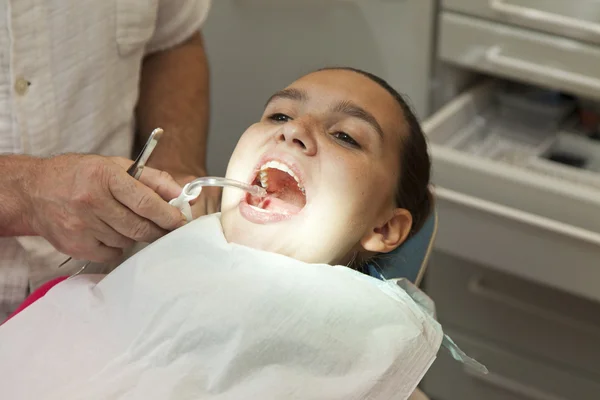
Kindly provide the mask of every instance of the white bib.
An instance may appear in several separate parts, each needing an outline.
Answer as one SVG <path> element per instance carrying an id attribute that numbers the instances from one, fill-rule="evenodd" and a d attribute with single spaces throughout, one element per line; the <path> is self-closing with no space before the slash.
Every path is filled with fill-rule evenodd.
<path id="1" fill-rule="evenodd" d="M 194 221 L 149 246 L 128 260 L 98 283 L 95 276 L 79 276 L 55 286 L 48 294 L 0 328 L 0 374 L 2 397 L 10 400 L 53 399 L 147 399 L 176 400 L 199 399 L 220 400 L 317 399 L 329 400 L 370 399 L 407 399 L 436 357 L 443 338 L 441 326 L 417 305 L 406 292 L 394 284 L 377 280 L 342 266 L 308 264 L 283 256 L 227 243 L 221 229 L 219 214 L 214 214 Z"/>

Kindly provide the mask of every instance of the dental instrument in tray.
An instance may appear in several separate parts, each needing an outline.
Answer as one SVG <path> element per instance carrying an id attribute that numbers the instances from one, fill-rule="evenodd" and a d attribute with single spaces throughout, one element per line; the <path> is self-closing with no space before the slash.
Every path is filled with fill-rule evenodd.
<path id="1" fill-rule="evenodd" d="M 168 203 L 178 208 L 184 215 L 189 222 L 193 219 L 189 202 L 195 199 L 201 194 L 202 188 L 206 186 L 219 187 L 230 187 L 240 189 L 258 197 L 265 197 L 267 193 L 266 189 L 256 185 L 251 185 L 246 183 L 231 179 L 219 177 L 201 177 L 190 182 L 184 186 L 180 196 L 179 196 Z"/>
<path id="2" fill-rule="evenodd" d="M 127 173 L 138 181 L 147 162 L 164 132 L 163 128 L 155 128 L 152 132 L 138 156 L 131 166 L 128 168 Z M 71 276 L 75 276 L 81 273 L 92 261 L 87 261 L 78 272 Z M 60 264 L 58 268 L 62 267 L 72 259 L 72 257 L 70 257 Z"/>

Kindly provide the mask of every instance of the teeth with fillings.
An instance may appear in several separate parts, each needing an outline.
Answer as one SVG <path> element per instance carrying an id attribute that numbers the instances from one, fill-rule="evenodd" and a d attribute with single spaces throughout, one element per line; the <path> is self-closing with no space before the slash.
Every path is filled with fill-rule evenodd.
<path id="1" fill-rule="evenodd" d="M 261 166 L 259 174 L 261 184 L 263 188 L 268 188 L 268 179 L 266 170 L 270 168 L 277 169 L 287 173 L 288 174 L 293 177 L 296 182 L 298 187 L 303 194 L 305 193 L 305 189 L 300 183 L 298 178 L 291 169 L 284 164 L 276 161 L 270 161 Z"/>

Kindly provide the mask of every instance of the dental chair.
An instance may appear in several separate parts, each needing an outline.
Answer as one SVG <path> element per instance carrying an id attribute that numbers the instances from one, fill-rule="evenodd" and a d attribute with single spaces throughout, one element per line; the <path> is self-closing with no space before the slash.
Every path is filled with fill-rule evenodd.
<path id="1" fill-rule="evenodd" d="M 436 236 L 438 219 L 435 208 L 432 213 L 420 231 L 397 249 L 391 252 L 377 261 L 377 266 L 370 264 L 367 266 L 369 275 L 381 279 L 385 278 L 392 281 L 404 278 L 416 285 L 420 285 L 424 275 L 431 250 Z M 408 400 L 429 400 L 429 398 L 417 388 Z"/>

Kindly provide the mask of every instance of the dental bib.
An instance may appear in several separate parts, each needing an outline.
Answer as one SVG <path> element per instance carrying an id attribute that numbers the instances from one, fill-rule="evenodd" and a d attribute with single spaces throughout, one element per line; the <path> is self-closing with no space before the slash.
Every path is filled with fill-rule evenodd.
<path id="1" fill-rule="evenodd" d="M 216 400 L 321 399 L 325 400 L 372 399 L 407 399 L 435 359 L 444 336 L 440 325 L 398 285 L 380 281 L 345 267 L 305 263 L 283 256 L 228 243 L 224 238 L 218 213 L 194 221 L 145 248 L 104 278 L 87 275 L 77 276 L 54 287 L 40 300 L 0 327 L 0 372 L 3 398 L 14 400 L 37 399 L 150 399 L 173 400 L 201 399 Z"/>

